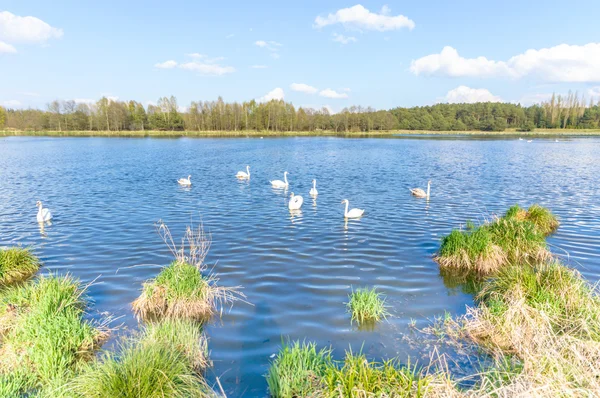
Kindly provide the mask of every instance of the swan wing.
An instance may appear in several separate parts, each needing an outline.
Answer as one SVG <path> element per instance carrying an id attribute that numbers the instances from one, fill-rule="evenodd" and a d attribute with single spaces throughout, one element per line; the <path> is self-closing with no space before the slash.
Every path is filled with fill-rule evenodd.
<path id="1" fill-rule="evenodd" d="M 426 194 L 424 190 L 420 188 L 416 188 L 414 189 L 410 189 L 411 193 L 415 196 L 426 196 Z"/>

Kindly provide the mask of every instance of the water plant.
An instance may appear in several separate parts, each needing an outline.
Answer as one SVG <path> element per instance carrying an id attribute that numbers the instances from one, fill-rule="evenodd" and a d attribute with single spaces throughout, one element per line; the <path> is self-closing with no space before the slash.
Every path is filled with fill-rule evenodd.
<path id="1" fill-rule="evenodd" d="M 347 309 L 351 316 L 351 322 L 357 322 L 358 325 L 362 325 L 370 323 L 374 323 L 386 318 L 389 314 L 385 305 L 385 299 L 382 293 L 377 292 L 376 288 L 365 287 L 353 290 L 349 296 L 349 300 L 347 304 Z"/>
<path id="2" fill-rule="evenodd" d="M 40 277 L 34 281 L 20 286 L 11 287 L 0 292 L 0 318 L 2 326 L 0 328 L 0 390 L 15 391 L 25 395 L 38 391 L 51 391 L 65 384 L 68 379 L 72 377 L 80 366 L 93 357 L 95 351 L 107 337 L 108 331 L 106 327 L 84 320 L 86 303 L 83 297 L 84 291 L 76 280 L 69 276 L 60 276 L 50 275 Z"/>
<path id="3" fill-rule="evenodd" d="M 545 241 L 546 231 L 550 228 L 549 211 L 538 206 L 531 206 L 531 213 L 522 211 L 518 206 L 510 209 L 504 217 L 496 218 L 489 222 L 478 226 L 468 222 L 465 230 L 453 230 L 450 234 L 443 238 L 439 252 L 435 259 L 441 267 L 459 270 L 481 275 L 488 275 L 511 263 L 521 262 L 531 264 L 539 263 L 548 260 L 551 256 Z"/>
<path id="4" fill-rule="evenodd" d="M 17 247 L 0 249 L 0 287 L 8 285 L 26 280 L 36 273 L 40 267 L 40 261 L 32 252 L 29 248 Z"/>
<path id="5" fill-rule="evenodd" d="M 123 341 L 118 354 L 107 352 L 99 359 L 87 365 L 77 377 L 65 389 L 75 397 L 97 398 L 106 397 L 134 398 L 145 397 L 151 398 L 168 397 L 182 398 L 186 397 L 212 397 L 217 395 L 206 384 L 201 373 L 208 364 L 206 340 L 197 324 L 191 321 L 179 320 L 165 320 L 155 324 L 149 324 L 137 335 Z"/>
<path id="6" fill-rule="evenodd" d="M 276 357 L 273 361 L 266 376 L 271 396 L 279 398 L 309 397 L 423 397 L 430 390 L 430 382 L 439 377 L 435 373 L 427 374 L 424 370 L 410 364 L 403 366 L 393 359 L 381 362 L 369 361 L 363 353 L 355 354 L 348 350 L 343 361 L 334 361 L 331 356 L 332 352 L 328 347 L 318 350 L 315 343 L 301 343 L 297 341 L 290 344 L 284 344 Z"/>
<path id="7" fill-rule="evenodd" d="M 556 231 L 560 224 L 557 217 L 549 210 L 535 203 L 526 210 L 521 208 L 517 205 L 512 206 L 507 212 L 504 217 L 506 219 L 514 218 L 518 220 L 525 220 L 533 223 L 538 230 L 543 234 L 547 236 Z"/>
<path id="8" fill-rule="evenodd" d="M 196 230 L 188 226 L 181 246 L 175 245 L 168 227 L 160 221 L 157 227 L 159 233 L 172 252 L 176 260 L 161 270 L 157 277 L 144 283 L 141 294 L 132 304 L 133 310 L 139 318 L 146 320 L 175 319 L 186 319 L 201 322 L 207 321 L 217 312 L 219 307 L 226 303 L 231 303 L 243 296 L 239 291 L 239 286 L 234 288 L 219 286 L 217 277 L 208 270 L 204 262 L 210 246 L 210 240 L 204 232 L 201 225 Z"/>

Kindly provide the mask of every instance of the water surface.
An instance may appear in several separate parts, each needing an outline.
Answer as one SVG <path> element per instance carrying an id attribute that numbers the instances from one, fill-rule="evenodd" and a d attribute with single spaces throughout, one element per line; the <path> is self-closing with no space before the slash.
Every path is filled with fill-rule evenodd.
<path id="1" fill-rule="evenodd" d="M 266 385 L 263 375 L 283 339 L 307 339 L 333 347 L 338 358 L 350 347 L 375 358 L 427 356 L 428 348 L 409 344 L 411 318 L 424 327 L 434 316 L 463 313 L 473 298 L 442 279 L 432 258 L 443 235 L 468 220 L 483 220 L 517 203 L 527 206 L 536 202 L 549 207 L 561 218 L 561 229 L 549 240 L 555 252 L 569 255 L 569 263 L 594 282 L 600 280 L 600 194 L 597 183 L 600 172 L 600 140 L 596 138 L 571 138 L 560 141 L 537 139 L 530 143 L 513 139 L 402 137 L 382 139 L 302 138 L 230 139 L 0 138 L 0 245 L 31 245 L 44 262 L 44 271 L 68 272 L 85 282 L 96 281 L 89 289 L 95 315 L 112 313 L 127 330 L 138 327 L 129 304 L 138 296 L 143 281 L 156 275 L 173 258 L 153 228 L 159 218 L 168 224 L 176 238 L 180 238 L 189 222 L 202 222 L 212 236 L 212 248 L 207 259 L 225 286 L 242 286 L 250 304 L 238 303 L 207 329 L 214 366 L 207 375 L 213 380 L 218 376 L 230 396 L 266 396 Z M 351 325 L 344 306 L 350 289 L 367 285 L 376 286 L 386 294 L 392 317 L 371 331 L 358 330 Z M 41 230 L 35 220 L 37 200 L 42 200 L 55 216 L 53 223 Z M 341 200 L 347 198 L 352 206 L 367 209 L 364 218 L 344 223 Z M 301 214 L 291 215 L 285 202 L 292 191 L 305 199 Z M 425 186 L 432 179 L 431 201 L 411 197 L 408 188 Z M 281 179 L 287 169 L 291 188 L 286 192 L 271 189 L 268 180 Z M 251 182 L 235 180 L 234 173 L 251 165 Z M 192 174 L 192 188 L 179 188 L 176 179 Z M 308 195 L 314 177 L 320 194 L 315 202 Z"/>

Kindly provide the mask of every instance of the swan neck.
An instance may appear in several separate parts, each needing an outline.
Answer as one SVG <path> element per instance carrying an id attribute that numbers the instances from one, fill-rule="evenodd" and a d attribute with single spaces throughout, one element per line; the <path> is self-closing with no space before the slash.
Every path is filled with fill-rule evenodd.
<path id="1" fill-rule="evenodd" d="M 427 198 L 431 197 L 430 196 L 430 184 L 428 181 L 427 190 Z"/>
<path id="2" fill-rule="evenodd" d="M 314 180 L 313 183 L 313 188 L 316 189 L 316 180 Z"/>
<path id="3" fill-rule="evenodd" d="M 286 186 L 288 184 L 287 175 L 288 174 L 284 173 L 284 179 Z"/>
<path id="4" fill-rule="evenodd" d="M 247 173 L 249 177 L 250 175 L 250 173 L 249 166 L 247 166 Z"/>
<path id="5" fill-rule="evenodd" d="M 349 203 L 347 200 L 345 203 L 345 213 L 346 217 L 348 215 L 348 211 Z"/>

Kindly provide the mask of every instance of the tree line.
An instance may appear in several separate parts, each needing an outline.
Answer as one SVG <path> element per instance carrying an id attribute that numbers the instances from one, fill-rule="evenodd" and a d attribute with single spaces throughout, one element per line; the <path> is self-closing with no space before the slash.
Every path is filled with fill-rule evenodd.
<path id="1" fill-rule="evenodd" d="M 382 130 L 412 130 L 453 131 L 477 130 L 486 131 L 504 131 L 507 127 L 529 132 L 536 128 L 563 129 L 600 129 L 600 103 L 586 102 L 584 97 L 570 92 L 567 96 L 555 95 L 548 101 L 527 107 L 510 103 L 474 103 L 448 104 L 444 103 L 428 106 L 405 108 L 400 107 L 387 110 L 376 110 L 370 107 L 352 106 L 332 115 L 327 108 L 316 109 L 296 106 L 283 100 L 236 102 L 226 102 L 220 97 L 215 101 L 194 101 L 183 111 L 174 96 L 160 98 L 156 104 L 145 105 L 135 101 L 119 101 L 104 97 L 94 103 L 79 103 L 75 101 L 54 100 L 44 109 L 6 109 L 0 106 L 0 128 L 24 130 L 77 131 L 177 130 L 202 131 L 237 131 L 241 130 L 302 131 L 364 132 Z"/>

